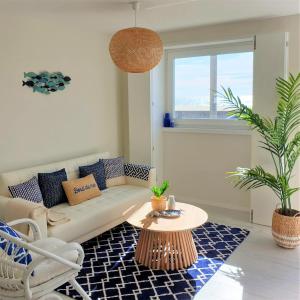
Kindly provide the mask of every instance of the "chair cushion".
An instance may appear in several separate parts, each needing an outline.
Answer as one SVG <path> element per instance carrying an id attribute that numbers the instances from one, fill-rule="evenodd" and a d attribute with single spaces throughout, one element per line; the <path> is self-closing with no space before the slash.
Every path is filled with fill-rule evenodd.
<path id="1" fill-rule="evenodd" d="M 91 165 L 81 166 L 79 168 L 79 177 L 84 177 L 88 175 L 93 174 L 100 190 L 103 190 L 107 188 L 106 185 L 106 181 L 105 174 L 104 165 L 102 160 L 99 161 Z"/>
<path id="2" fill-rule="evenodd" d="M 33 287 L 44 283 L 51 279 L 56 277 L 72 269 L 60 263 L 50 259 L 37 266 L 34 270 L 34 275 L 30 279 L 30 286 Z M 52 252 L 67 244 L 63 241 L 55 238 L 48 238 L 39 240 L 33 242 L 32 245 L 49 252 Z M 72 262 L 76 263 L 78 256 L 78 252 L 75 250 L 70 249 L 70 250 L 62 253 L 58 255 Z M 42 256 L 41 255 L 34 253 L 36 252 L 31 252 L 33 262 L 34 261 Z"/>
<path id="3" fill-rule="evenodd" d="M 13 198 L 21 198 L 37 203 L 42 203 L 43 199 L 41 191 L 39 186 L 37 177 L 35 176 L 33 177 L 27 181 L 19 184 L 10 186 L 8 187 L 11 194 Z"/>
<path id="4" fill-rule="evenodd" d="M 106 182 L 107 187 L 113 187 L 111 186 L 121 185 L 126 183 L 124 167 L 124 159 L 121 157 L 116 157 L 118 158 L 104 159 L 103 160 L 105 170 Z"/>
<path id="5" fill-rule="evenodd" d="M 96 182 L 93 174 L 80 178 L 62 182 L 62 184 L 70 205 L 76 205 L 88 200 L 96 197 L 101 195 L 101 193 L 98 186 Z"/>
<path id="6" fill-rule="evenodd" d="M 5 251 L 6 255 L 10 256 L 14 255 L 14 261 L 24 265 L 28 265 L 32 260 L 32 258 L 29 252 L 25 248 L 21 247 L 17 251 L 18 245 L 9 241 L 5 238 L 0 236 L 0 250 L 3 254 Z M 9 225 L 2 221 L 0 221 L 0 231 L 1 231 L 8 234 L 12 237 L 19 238 L 17 239 L 21 240 L 21 238 L 17 232 L 11 227 Z"/>
<path id="7" fill-rule="evenodd" d="M 50 173 L 38 173 L 38 180 L 39 184 L 43 197 L 44 205 L 48 208 L 50 208 L 61 203 L 67 202 L 67 199 L 65 193 L 63 189 L 62 184 L 63 181 L 67 181 L 67 177 L 65 169 L 61 169 L 61 170 Z"/>

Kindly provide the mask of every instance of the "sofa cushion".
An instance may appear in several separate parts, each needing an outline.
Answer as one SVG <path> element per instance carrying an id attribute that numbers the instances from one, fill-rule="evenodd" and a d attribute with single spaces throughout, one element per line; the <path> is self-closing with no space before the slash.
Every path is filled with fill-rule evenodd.
<path id="1" fill-rule="evenodd" d="M 64 224 L 48 227 L 48 235 L 62 239 L 66 241 L 70 241 L 77 240 L 88 233 L 96 230 L 115 221 L 120 220 L 120 223 L 128 218 L 129 215 L 144 203 L 150 199 L 151 195 L 151 191 L 147 188 L 130 185 L 121 185 L 104 190 L 100 196 L 75 206 L 69 206 L 66 202 L 55 207 L 55 210 L 65 213 L 71 220 Z"/>
<path id="2" fill-rule="evenodd" d="M 126 183 L 124 167 L 124 159 L 121 157 L 116 157 L 118 158 L 104 159 L 103 160 L 105 170 L 106 182 L 107 187 L 110 187 L 124 184 Z"/>
<path id="3" fill-rule="evenodd" d="M 129 163 L 125 163 L 127 164 L 124 164 L 124 168 L 125 174 L 126 176 L 136 178 L 141 180 L 148 181 L 151 168 L 151 166 L 138 164 Z"/>
<path id="4" fill-rule="evenodd" d="M 41 191 L 39 186 L 37 177 L 35 176 L 33 177 L 27 181 L 19 184 L 10 186 L 8 187 L 11 194 L 13 198 L 21 198 L 37 203 L 42 203 L 43 199 Z"/>
<path id="5" fill-rule="evenodd" d="M 70 205 L 77 205 L 83 202 L 93 198 L 101 195 L 101 193 L 98 186 L 96 182 L 93 174 L 80 178 L 62 182 L 63 187 Z"/>
<path id="6" fill-rule="evenodd" d="M 79 175 L 80 177 L 84 177 L 88 175 L 93 174 L 100 190 L 102 190 L 106 189 L 106 182 L 104 165 L 102 160 L 99 161 L 91 165 L 84 166 L 80 166 L 79 169 Z"/>
<path id="7" fill-rule="evenodd" d="M 63 189 L 62 184 L 63 181 L 67 181 L 67 175 L 65 169 L 61 169 L 61 170 L 50 173 L 38 173 L 38 180 L 39 184 L 43 197 L 44 205 L 48 208 L 50 208 L 61 203 L 66 202 L 67 202 L 67 199 L 65 193 Z"/>

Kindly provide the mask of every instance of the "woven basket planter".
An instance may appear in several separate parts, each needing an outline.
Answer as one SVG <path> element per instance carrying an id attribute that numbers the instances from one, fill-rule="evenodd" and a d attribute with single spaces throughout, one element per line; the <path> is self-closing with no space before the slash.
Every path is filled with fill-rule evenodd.
<path id="1" fill-rule="evenodd" d="M 279 209 L 276 209 L 273 214 L 272 223 L 272 234 L 275 241 L 279 246 L 286 248 L 294 248 L 300 245 L 300 212 L 294 216 L 285 216 L 279 213 Z"/>

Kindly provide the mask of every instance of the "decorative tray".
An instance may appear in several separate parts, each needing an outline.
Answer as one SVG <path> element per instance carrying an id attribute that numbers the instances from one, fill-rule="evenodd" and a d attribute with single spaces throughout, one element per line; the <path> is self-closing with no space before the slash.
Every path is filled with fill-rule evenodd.
<path id="1" fill-rule="evenodd" d="M 159 216 L 162 217 L 173 218 L 180 217 L 182 215 L 183 211 L 181 210 L 165 210 L 163 211 L 159 211 Z"/>

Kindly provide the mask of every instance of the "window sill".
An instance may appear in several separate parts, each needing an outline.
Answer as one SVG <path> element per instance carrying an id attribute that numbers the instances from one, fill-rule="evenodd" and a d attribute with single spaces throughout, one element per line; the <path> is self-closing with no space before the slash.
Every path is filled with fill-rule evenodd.
<path id="1" fill-rule="evenodd" d="M 162 131 L 166 133 L 189 133 L 210 134 L 219 134 L 240 135 L 251 135 L 251 131 L 250 129 L 241 127 L 242 128 L 226 128 L 228 129 L 220 128 L 212 128 L 206 127 L 208 128 L 192 127 L 170 127 L 168 128 L 164 127 L 163 126 Z"/>

